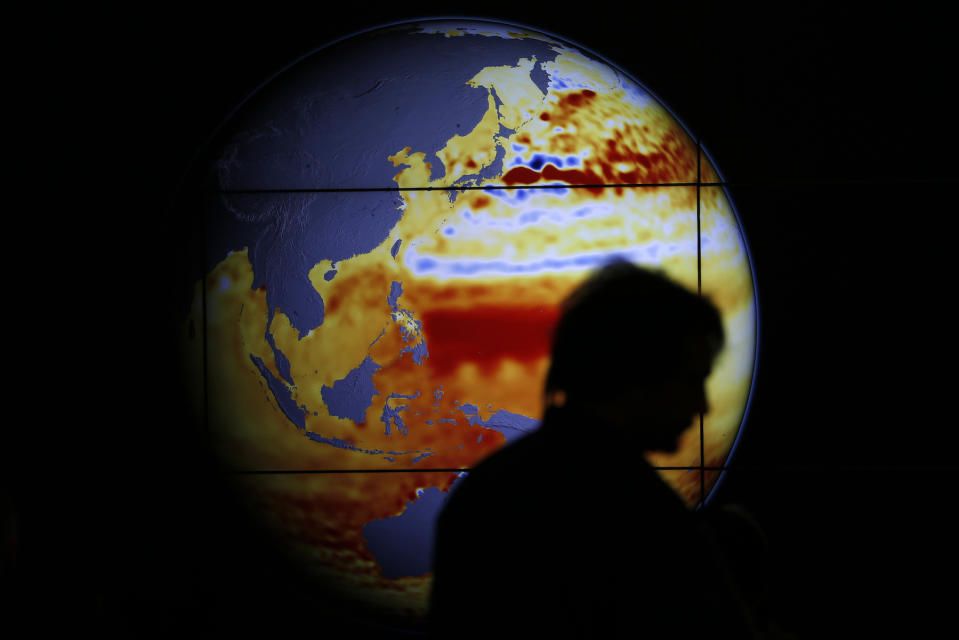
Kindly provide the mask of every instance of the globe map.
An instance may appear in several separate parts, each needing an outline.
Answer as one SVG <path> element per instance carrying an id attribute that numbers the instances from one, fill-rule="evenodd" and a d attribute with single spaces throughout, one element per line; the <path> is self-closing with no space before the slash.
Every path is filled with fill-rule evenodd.
<path id="1" fill-rule="evenodd" d="M 736 214 L 712 161 L 664 104 L 628 74 L 583 47 L 519 26 L 473 19 L 405 22 L 345 38 L 300 59 L 266 83 L 231 115 L 214 140 L 203 199 L 202 267 L 182 329 L 183 361 L 191 394 L 219 459 L 235 476 L 235 489 L 284 549 L 318 583 L 371 610 L 420 620 L 428 608 L 434 521 L 457 481 L 486 455 L 538 428 L 553 323 L 561 300 L 593 270 L 614 257 L 653 267 L 712 300 L 721 312 L 727 342 L 707 382 L 710 411 L 683 438 L 676 454 L 647 454 L 666 480 L 692 507 L 708 497 L 737 441 L 753 382 L 757 330 L 755 292 L 747 248 Z M 583 431 L 581 456 L 603 459 L 605 446 Z M 557 460 L 555 473 L 570 473 L 577 460 Z M 602 491 L 603 477 L 582 479 Z"/>

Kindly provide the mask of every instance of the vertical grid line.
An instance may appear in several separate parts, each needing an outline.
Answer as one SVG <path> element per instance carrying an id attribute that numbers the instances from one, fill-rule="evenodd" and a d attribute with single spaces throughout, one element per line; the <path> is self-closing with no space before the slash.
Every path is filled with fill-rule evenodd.
<path id="1" fill-rule="evenodd" d="M 696 197 L 697 241 L 697 294 L 702 297 L 701 236 L 701 160 L 702 156 L 701 145 L 701 138 L 697 136 L 696 149 L 697 153 L 696 166 Z M 699 504 L 701 508 L 705 503 L 705 473 L 704 442 L 704 415 L 700 412 L 699 419 L 700 453 L 699 460 L 700 482 L 700 495 Z"/>

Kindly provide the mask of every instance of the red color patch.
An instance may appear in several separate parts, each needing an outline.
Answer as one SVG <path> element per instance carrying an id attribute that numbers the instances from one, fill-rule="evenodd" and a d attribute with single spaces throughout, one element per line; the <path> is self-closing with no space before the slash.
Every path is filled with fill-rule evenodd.
<path id="1" fill-rule="evenodd" d="M 554 307 L 485 306 L 471 309 L 447 309 L 423 312 L 422 321 L 430 354 L 427 363 L 434 372 L 441 374 L 450 372 L 462 363 L 472 362 L 487 371 L 493 368 L 503 359 L 508 357 L 520 361 L 533 361 L 549 355 L 553 328 L 558 317 L 558 310 Z"/>

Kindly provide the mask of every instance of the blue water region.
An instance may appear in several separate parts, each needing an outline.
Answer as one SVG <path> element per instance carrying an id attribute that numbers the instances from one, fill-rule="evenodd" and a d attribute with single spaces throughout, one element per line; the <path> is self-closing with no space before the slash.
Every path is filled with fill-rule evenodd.
<path id="1" fill-rule="evenodd" d="M 614 251 L 606 253 L 585 253 L 566 257 L 541 259 L 524 262 L 513 262 L 496 259 L 476 259 L 472 260 L 423 257 L 416 259 L 411 266 L 417 275 L 429 275 L 449 277 L 479 277 L 493 274 L 500 275 L 518 275 L 556 272 L 596 268 L 614 259 L 628 259 L 632 257 L 629 251 Z"/>
<path id="2" fill-rule="evenodd" d="M 520 158 L 516 158 L 511 162 L 510 166 L 526 166 L 536 171 L 541 170 L 548 162 L 558 168 L 563 168 L 564 165 L 575 166 L 579 166 L 579 158 L 576 156 L 568 156 L 565 160 L 558 156 L 535 153 L 526 163 Z"/>

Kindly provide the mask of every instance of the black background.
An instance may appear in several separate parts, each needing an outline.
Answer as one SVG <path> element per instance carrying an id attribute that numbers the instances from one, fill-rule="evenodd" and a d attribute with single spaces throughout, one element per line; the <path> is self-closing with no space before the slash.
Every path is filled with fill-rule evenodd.
<path id="1" fill-rule="evenodd" d="M 953 370 L 952 256 L 955 239 L 955 57 L 946 20 L 915 3 L 890 11 L 807 3 L 795 8 L 680 6 L 621 9 L 588 5 L 463 14 L 507 19 L 556 33 L 606 56 L 654 90 L 699 137 L 727 178 L 754 256 L 762 330 L 758 376 L 745 434 L 717 500 L 742 504 L 756 516 L 771 541 L 771 591 L 784 627 L 803 637 L 864 634 L 891 628 L 948 632 L 956 565 L 953 496 L 957 476 Z M 291 634 L 304 626 L 326 638 L 360 627 L 337 622 L 338 606 L 309 597 L 231 514 L 193 438 L 171 361 L 183 273 L 183 222 L 168 207 L 192 157 L 230 110 L 277 70 L 333 38 L 390 20 L 452 13 L 448 10 L 344 6 L 345 16 L 271 4 L 256 10 L 179 8 L 61 15 L 26 37 L 15 79 L 24 86 L 23 117 L 11 119 L 10 133 L 21 141 L 15 161 L 26 221 L 38 223 L 29 235 L 11 232 L 10 252 L 22 250 L 20 238 L 42 238 L 11 278 L 20 298 L 7 315 L 15 322 L 11 412 L 5 463 L 7 507 L 18 525 L 15 563 L 5 565 L 6 603 L 29 625 L 165 632 L 190 629 Z"/>

